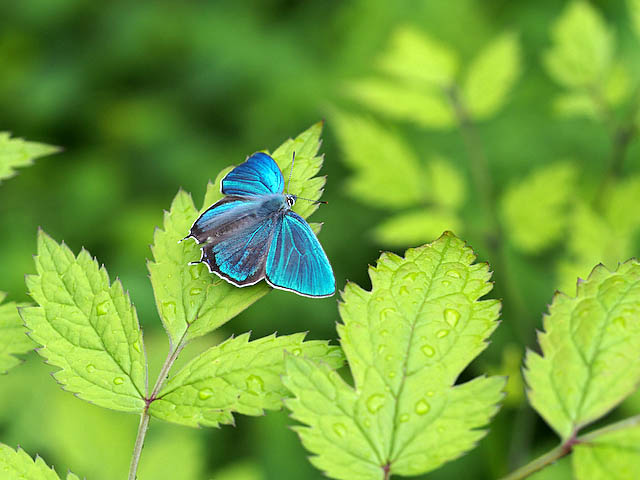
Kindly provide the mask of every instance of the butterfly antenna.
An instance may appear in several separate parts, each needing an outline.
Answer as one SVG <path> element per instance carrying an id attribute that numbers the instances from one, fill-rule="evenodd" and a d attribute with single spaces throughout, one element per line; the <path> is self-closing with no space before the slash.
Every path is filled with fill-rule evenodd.
<path id="1" fill-rule="evenodd" d="M 328 202 L 326 201 L 309 199 L 307 198 L 296 196 L 296 199 L 299 200 L 303 200 L 311 202 L 315 204 L 328 204 Z"/>
<path id="2" fill-rule="evenodd" d="M 293 169 L 295 158 L 295 152 L 294 150 L 292 158 L 292 162 L 290 172 L 289 178 L 287 184 L 287 194 L 289 194 L 289 189 L 290 183 L 292 176 Z"/>

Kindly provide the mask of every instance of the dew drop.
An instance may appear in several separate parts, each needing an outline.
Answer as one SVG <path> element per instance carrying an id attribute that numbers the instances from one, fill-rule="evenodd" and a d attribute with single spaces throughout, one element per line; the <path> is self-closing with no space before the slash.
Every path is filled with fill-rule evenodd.
<path id="1" fill-rule="evenodd" d="M 405 280 L 409 280 L 407 281 L 413 282 L 415 281 L 418 275 L 418 273 L 416 272 L 412 272 L 407 274 L 402 278 Z"/>
<path id="2" fill-rule="evenodd" d="M 427 402 L 423 399 L 419 401 L 418 401 L 415 406 L 415 412 L 419 415 L 424 415 L 429 412 L 430 408 L 431 408 L 428 402 Z"/>
<path id="3" fill-rule="evenodd" d="M 368 409 L 371 413 L 375 413 L 381 409 L 385 402 L 385 397 L 380 394 L 375 394 L 370 396 L 366 404 Z"/>
<path id="4" fill-rule="evenodd" d="M 189 270 L 191 277 L 193 280 L 197 280 L 200 276 L 200 272 L 199 268 L 195 267 L 197 268 L 190 268 Z"/>
<path id="5" fill-rule="evenodd" d="M 120 385 L 124 383 L 124 379 L 121 377 L 115 377 L 113 381 L 114 384 L 116 385 Z"/>
<path id="6" fill-rule="evenodd" d="M 460 274 L 456 271 L 454 270 L 450 270 L 446 272 L 446 276 L 448 276 L 454 278 L 461 278 Z"/>
<path id="7" fill-rule="evenodd" d="M 388 330 L 384 329 L 380 331 L 380 335 L 383 336 L 387 336 L 389 334 Z"/>
<path id="8" fill-rule="evenodd" d="M 399 422 L 402 423 L 406 423 L 409 419 L 409 415 L 407 414 L 402 414 L 399 418 Z"/>
<path id="9" fill-rule="evenodd" d="M 251 375 L 247 377 L 246 382 L 247 389 L 249 392 L 257 394 L 264 390 L 264 382 L 261 377 L 255 375 Z"/>
<path id="10" fill-rule="evenodd" d="M 295 356 L 300 356 L 302 352 L 303 351 L 299 348 L 296 348 L 292 349 L 292 354 Z"/>
<path id="11" fill-rule="evenodd" d="M 106 315 L 109 311 L 109 302 L 107 301 L 103 301 L 96 306 L 96 311 L 97 315 L 101 316 L 102 315 Z"/>
<path id="12" fill-rule="evenodd" d="M 437 338 L 442 338 L 446 337 L 449 333 L 449 330 L 444 329 L 439 331 L 436 334 Z"/>
<path id="13" fill-rule="evenodd" d="M 388 355 L 385 357 L 385 361 L 390 362 L 393 360 L 393 355 Z"/>
<path id="14" fill-rule="evenodd" d="M 190 295 L 194 296 L 198 295 L 202 293 L 202 289 L 197 287 L 195 287 L 190 290 Z"/>
<path id="15" fill-rule="evenodd" d="M 425 345 L 421 347 L 421 351 L 424 352 L 422 353 L 428 357 L 432 357 L 435 353 L 435 349 L 431 346 L 429 345 Z"/>
<path id="16" fill-rule="evenodd" d="M 377 349 L 377 352 L 380 354 L 384 352 L 386 348 L 386 345 L 382 344 L 380 344 Z"/>
<path id="17" fill-rule="evenodd" d="M 459 320 L 461 315 L 460 314 L 457 310 L 446 308 L 444 311 L 444 318 L 445 320 L 450 326 L 455 327 Z"/>
<path id="18" fill-rule="evenodd" d="M 444 280 L 441 282 L 444 287 L 447 287 L 451 285 L 451 282 L 448 280 Z"/>
<path id="19" fill-rule="evenodd" d="M 211 397 L 213 396 L 213 392 L 211 389 L 207 388 L 204 389 L 199 391 L 198 396 L 200 400 L 206 400 Z"/>
<path id="20" fill-rule="evenodd" d="M 333 429 L 337 436 L 341 437 L 341 438 L 345 436 L 346 434 L 346 427 L 341 423 L 337 423 L 333 425 Z"/>
<path id="21" fill-rule="evenodd" d="M 87 372 L 90 373 L 91 373 L 95 372 L 96 368 L 93 364 L 88 364 L 86 367 Z"/>
<path id="22" fill-rule="evenodd" d="M 392 371 L 388 373 L 388 378 L 392 379 L 396 376 L 396 372 Z"/>
<path id="23" fill-rule="evenodd" d="M 429 397 L 433 397 L 434 396 L 434 392 L 432 391 L 428 391 L 426 395 Z"/>
<path id="24" fill-rule="evenodd" d="M 399 290 L 399 294 L 402 296 L 406 296 L 409 295 L 409 291 L 406 286 L 401 286 Z"/>
<path id="25" fill-rule="evenodd" d="M 164 302 L 162 305 L 163 316 L 168 317 L 174 317 L 176 313 L 176 306 L 175 302 Z"/>

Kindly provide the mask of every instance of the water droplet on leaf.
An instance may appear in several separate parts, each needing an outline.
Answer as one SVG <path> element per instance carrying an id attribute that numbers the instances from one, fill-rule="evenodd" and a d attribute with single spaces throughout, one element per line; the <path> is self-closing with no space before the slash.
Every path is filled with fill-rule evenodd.
<path id="1" fill-rule="evenodd" d="M 334 432 L 340 437 L 344 437 L 346 434 L 346 427 L 341 423 L 335 423 L 333 427 Z"/>
<path id="2" fill-rule="evenodd" d="M 176 313 L 176 306 L 175 302 L 164 302 L 162 305 L 163 316 L 168 317 L 174 317 Z"/>
<path id="3" fill-rule="evenodd" d="M 435 350 L 432 346 L 428 345 L 424 345 L 421 349 L 421 350 L 425 356 L 431 357 L 435 354 Z"/>
<path id="4" fill-rule="evenodd" d="M 292 349 L 292 354 L 295 356 L 300 356 L 302 352 L 303 351 L 299 348 L 296 348 Z"/>
<path id="5" fill-rule="evenodd" d="M 247 390 L 252 393 L 257 394 L 264 390 L 264 382 L 261 377 L 255 375 L 251 375 L 247 377 L 246 382 Z"/>
<path id="6" fill-rule="evenodd" d="M 116 385 L 120 385 L 124 383 L 124 379 L 121 377 L 115 377 L 113 381 L 114 384 Z"/>
<path id="7" fill-rule="evenodd" d="M 202 289 L 197 287 L 195 287 L 190 290 L 190 295 L 194 296 L 198 295 L 202 293 Z"/>
<path id="8" fill-rule="evenodd" d="M 213 396 L 213 392 L 211 389 L 207 388 L 204 389 L 199 391 L 198 396 L 200 400 L 206 400 L 211 397 Z"/>
<path id="9" fill-rule="evenodd" d="M 461 315 L 458 311 L 453 309 L 448 308 L 444 310 L 444 318 L 447 323 L 453 327 L 455 327 L 459 320 Z"/>
<path id="10" fill-rule="evenodd" d="M 93 364 L 88 364 L 86 367 L 87 372 L 90 373 L 91 373 L 95 372 L 96 368 Z"/>
<path id="11" fill-rule="evenodd" d="M 437 332 L 436 335 L 439 338 L 443 338 L 445 337 L 449 334 L 449 330 L 444 329 Z"/>
<path id="12" fill-rule="evenodd" d="M 371 413 L 375 413 L 382 408 L 385 402 L 385 397 L 380 394 L 375 394 L 368 398 L 366 405 L 368 409 Z"/>
<path id="13" fill-rule="evenodd" d="M 424 415 L 429 412 L 430 408 L 429 404 L 426 400 L 422 399 L 423 400 L 418 401 L 415 406 L 415 412 L 419 415 Z"/>
<path id="14" fill-rule="evenodd" d="M 408 421 L 409 419 L 409 415 L 407 414 L 402 414 L 399 418 L 400 423 L 404 423 Z"/>
<path id="15" fill-rule="evenodd" d="M 109 311 L 109 301 L 103 301 L 96 306 L 96 311 L 97 315 L 101 316 L 102 315 L 106 315 Z"/>
<path id="16" fill-rule="evenodd" d="M 454 278 L 461 278 L 460 274 L 455 270 L 450 270 L 446 272 L 446 276 L 448 276 Z"/>

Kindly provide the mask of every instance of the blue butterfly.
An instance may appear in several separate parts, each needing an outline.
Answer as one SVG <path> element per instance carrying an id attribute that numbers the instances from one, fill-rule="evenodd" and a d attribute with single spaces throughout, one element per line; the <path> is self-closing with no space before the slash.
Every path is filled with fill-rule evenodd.
<path id="1" fill-rule="evenodd" d="M 335 280 L 331 266 L 318 240 L 306 221 L 291 210 L 298 197 L 284 192 L 284 178 L 273 158 L 265 153 L 255 153 L 223 178 L 221 184 L 221 191 L 225 196 L 202 214 L 194 223 L 187 238 L 192 237 L 203 247 L 200 262 L 205 262 L 210 271 L 232 284 L 241 287 L 253 285 L 264 279 L 273 287 L 310 297 L 326 297 L 335 294 Z"/>

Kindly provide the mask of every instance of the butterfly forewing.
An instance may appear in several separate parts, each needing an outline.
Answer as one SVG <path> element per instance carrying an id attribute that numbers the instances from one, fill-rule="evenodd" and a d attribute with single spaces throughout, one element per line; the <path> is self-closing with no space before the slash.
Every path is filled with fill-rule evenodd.
<path id="1" fill-rule="evenodd" d="M 282 174 L 274 160 L 268 155 L 262 152 L 258 152 L 249 157 L 245 162 L 232 170 L 222 181 L 222 193 L 229 195 L 247 196 L 264 195 L 282 193 L 284 189 L 284 179 Z"/>

